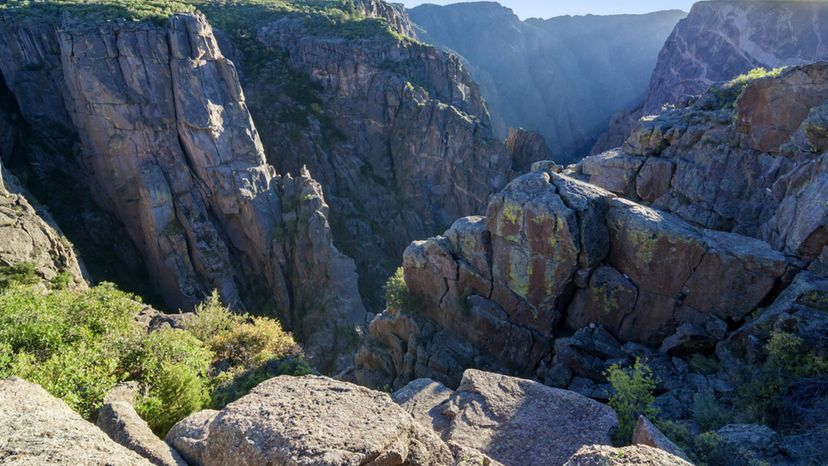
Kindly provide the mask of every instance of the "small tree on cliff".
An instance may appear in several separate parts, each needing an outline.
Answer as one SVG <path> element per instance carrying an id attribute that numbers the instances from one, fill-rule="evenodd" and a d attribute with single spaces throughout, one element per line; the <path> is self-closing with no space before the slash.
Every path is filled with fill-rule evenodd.
<path id="1" fill-rule="evenodd" d="M 624 369 L 617 365 L 612 366 L 607 370 L 606 375 L 615 391 L 608 404 L 617 412 L 619 420 L 619 427 L 614 436 L 614 441 L 618 444 L 628 444 L 632 436 L 634 426 L 638 416 L 643 415 L 653 418 L 657 413 L 657 409 L 653 406 L 654 398 L 653 394 L 658 380 L 653 375 L 651 369 L 639 359 L 632 367 Z"/>

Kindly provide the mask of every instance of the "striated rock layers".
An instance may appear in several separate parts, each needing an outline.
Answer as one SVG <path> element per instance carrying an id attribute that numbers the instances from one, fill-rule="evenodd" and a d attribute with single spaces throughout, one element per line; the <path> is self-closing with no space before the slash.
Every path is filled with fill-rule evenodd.
<path id="1" fill-rule="evenodd" d="M 45 138 L 52 132 L 78 141 L 88 183 L 98 203 L 118 219 L 143 257 L 151 279 L 170 307 L 189 308 L 213 289 L 218 289 L 226 302 L 239 308 L 274 312 L 304 343 L 324 371 L 347 364 L 336 359 L 347 353 L 357 327 L 363 324 L 366 314 L 357 291 L 354 264 L 333 246 L 322 189 L 304 170 L 296 177 L 278 175 L 266 161 L 262 145 L 246 104 L 234 65 L 221 54 L 209 24 L 202 15 L 173 15 L 163 26 L 147 22 L 93 22 L 65 17 L 60 22 L 10 17 L 3 18 L 0 69 L 24 116 L 28 122 L 41 126 Z M 42 86 L 35 99 L 32 85 Z"/>
<path id="2" fill-rule="evenodd" d="M 456 218 L 482 212 L 491 193 L 501 190 L 512 176 L 510 154 L 492 132 L 489 115 L 476 83 L 472 81 L 457 57 L 405 37 L 412 27 L 404 14 L 381 2 L 372 0 L 360 3 L 365 11 L 374 11 L 395 33 L 341 31 L 332 26 L 314 29 L 301 14 L 275 15 L 264 14 L 250 30 L 252 42 L 238 51 L 242 80 L 270 162 L 281 171 L 295 172 L 305 164 L 314 178 L 322 184 L 331 207 L 330 220 L 337 245 L 357 263 L 362 294 L 373 311 L 382 308 L 381 286 L 393 271 L 407 245 L 414 239 L 428 237 L 448 227 Z"/>
<path id="3" fill-rule="evenodd" d="M 627 342 L 647 345 L 671 356 L 711 350 L 755 310 L 769 305 L 804 267 L 816 275 L 825 274 L 828 245 L 826 205 L 826 138 L 825 102 L 828 97 L 828 63 L 818 62 L 737 86 L 714 89 L 686 106 L 641 124 L 621 150 L 590 157 L 558 174 L 550 164 L 535 164 L 534 172 L 516 179 L 490 202 L 486 217 L 461 218 L 442 236 L 413 243 L 406 251 L 403 264 L 407 286 L 412 296 L 404 309 L 390 309 L 371 322 L 368 342 L 358 354 L 358 378 L 367 384 L 398 386 L 416 377 L 428 377 L 456 387 L 463 367 L 482 367 L 530 377 L 606 399 L 598 384 L 606 382 L 601 373 L 613 362 L 625 363 L 644 353 Z"/>
<path id="4" fill-rule="evenodd" d="M 651 78 L 647 94 L 640 108 L 629 113 L 622 112 L 615 116 L 609 130 L 593 148 L 595 154 L 621 145 L 640 116 L 662 113 L 662 106 L 676 104 L 682 96 L 702 94 L 712 85 L 719 85 L 755 68 L 762 67 L 769 69 L 786 66 L 803 64 L 828 57 L 828 3 L 813 1 L 785 2 L 769 1 L 726 0 L 722 1 L 703 1 L 695 4 L 687 18 L 681 21 L 664 44 Z"/>

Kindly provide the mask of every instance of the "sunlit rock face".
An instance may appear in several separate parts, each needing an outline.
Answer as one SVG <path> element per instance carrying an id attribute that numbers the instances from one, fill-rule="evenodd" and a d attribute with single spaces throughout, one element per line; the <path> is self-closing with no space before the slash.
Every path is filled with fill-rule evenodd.
<path id="1" fill-rule="evenodd" d="M 828 5 L 823 2 L 793 2 L 724 0 L 699 2 L 694 5 L 688 17 L 680 22 L 667 40 L 655 66 L 646 95 L 638 109 L 616 116 L 609 130 L 593 148 L 592 153 L 596 154 L 621 145 L 639 117 L 661 113 L 663 105 L 677 104 L 682 96 L 702 94 L 713 84 L 721 84 L 758 67 L 771 68 L 803 64 L 828 57 Z"/>
<path id="2" fill-rule="evenodd" d="M 348 341 L 336 336 L 357 331 L 367 316 L 357 291 L 354 263 L 334 248 L 321 187 L 304 170 L 295 177 L 278 175 L 266 161 L 261 142 L 250 115 L 234 64 L 222 55 L 210 26 L 201 14 L 174 15 L 162 25 L 146 22 L 94 22 L 66 19 L 59 25 L 34 19 L 18 22 L 4 21 L 2 54 L 6 59 L 0 67 L 25 119 L 31 124 L 41 123 L 40 134 L 76 141 L 84 174 L 77 182 L 87 183 L 96 201 L 120 223 L 141 255 L 152 283 L 170 308 L 190 308 L 216 288 L 232 307 L 276 314 L 305 342 L 309 354 L 327 371 L 348 363 Z M 33 82 L 43 82 L 45 89 L 54 93 L 43 98 L 27 99 Z"/>

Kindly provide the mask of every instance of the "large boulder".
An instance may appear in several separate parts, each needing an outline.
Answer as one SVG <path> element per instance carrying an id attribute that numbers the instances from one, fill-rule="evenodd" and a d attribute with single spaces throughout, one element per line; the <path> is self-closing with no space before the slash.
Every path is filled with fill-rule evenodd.
<path id="1" fill-rule="evenodd" d="M 643 445 L 659 449 L 683 459 L 687 459 L 687 455 L 684 451 L 668 438 L 654 425 L 645 416 L 640 415 L 635 425 L 631 442 L 635 445 Z"/>
<path id="2" fill-rule="evenodd" d="M 442 384 L 429 379 L 416 379 L 394 393 L 391 398 L 407 411 L 421 424 L 431 428 L 440 435 L 444 433 L 449 429 L 450 420 L 443 412 L 453 392 Z"/>
<path id="3" fill-rule="evenodd" d="M 62 401 L 51 396 L 41 387 L 18 378 L 12 378 L 0 381 L 0 463 L 11 466 L 45 466 L 49 465 L 152 466 L 150 462 L 136 453 L 111 440 L 106 434 L 74 412 Z"/>
<path id="4" fill-rule="evenodd" d="M 155 435 L 144 420 L 140 417 L 130 403 L 123 401 L 112 401 L 104 405 L 99 412 L 96 425 L 114 441 L 134 451 L 158 466 L 188 466 L 177 451 Z"/>
<path id="5" fill-rule="evenodd" d="M 566 462 L 564 466 L 637 466 L 641 465 L 654 466 L 690 466 L 691 464 L 684 460 L 659 449 L 643 445 L 637 445 L 621 448 L 615 448 L 604 445 L 590 445 L 580 449 Z"/>
<path id="6" fill-rule="evenodd" d="M 218 413 L 196 414 L 182 421 L 169 432 L 168 439 L 190 462 L 206 466 L 281 465 L 450 465 L 453 461 L 452 453 L 434 432 L 418 424 L 410 414 L 393 402 L 387 394 L 320 376 L 291 377 L 281 376 L 262 383 L 245 396 L 227 406 Z"/>
<path id="7" fill-rule="evenodd" d="M 449 442 L 479 451 L 506 465 L 561 465 L 582 446 L 594 444 L 610 444 L 612 431 L 617 427 L 617 418 L 613 410 L 607 406 L 573 392 L 552 388 L 536 382 L 472 369 L 465 371 L 462 382 L 451 398 L 451 404 L 446 411 L 451 418 L 451 426 L 446 437 Z"/>

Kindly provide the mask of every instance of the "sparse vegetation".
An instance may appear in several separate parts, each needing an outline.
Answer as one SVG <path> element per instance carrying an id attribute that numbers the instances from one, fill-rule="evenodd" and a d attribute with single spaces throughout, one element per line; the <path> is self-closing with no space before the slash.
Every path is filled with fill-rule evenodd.
<path id="1" fill-rule="evenodd" d="M 691 411 L 693 418 L 703 430 L 710 431 L 716 430 L 731 422 L 732 418 L 730 410 L 721 404 L 712 393 L 695 393 L 691 407 Z"/>
<path id="2" fill-rule="evenodd" d="M 0 266 L 0 292 L 15 284 L 26 285 L 36 284 L 40 279 L 33 263 L 27 262 L 21 262 L 16 264 L 5 266 Z"/>
<path id="3" fill-rule="evenodd" d="M 609 404 L 617 413 L 619 421 L 619 427 L 615 433 L 614 440 L 618 445 L 628 444 L 632 435 L 636 420 L 641 414 L 653 419 L 658 412 L 653 405 L 654 399 L 654 392 L 657 382 L 650 368 L 642 360 L 637 360 L 632 367 L 623 368 L 615 364 L 607 370 L 606 375 L 612 386 L 614 393 L 610 399 Z"/>
<path id="4" fill-rule="evenodd" d="M 741 388 L 737 405 L 743 415 L 751 421 L 772 425 L 776 425 L 792 416 L 796 417 L 807 414 L 808 406 L 820 399 L 825 399 L 828 388 L 828 356 L 818 353 L 798 336 L 780 331 L 773 331 L 765 347 L 767 358 L 760 368 L 751 368 Z"/>
<path id="5" fill-rule="evenodd" d="M 401 266 L 395 272 L 387 281 L 385 287 L 386 306 L 390 309 L 397 310 L 409 310 L 416 306 L 415 298 L 408 288 L 404 278 L 404 272 Z"/>
<path id="6" fill-rule="evenodd" d="M 23 284 L 17 279 L 0 294 L 0 379 L 14 375 L 39 384 L 87 418 L 94 419 L 104 397 L 117 383 L 128 380 L 141 381 L 145 391 L 136 404 L 136 409 L 159 435 L 163 435 L 174 423 L 191 413 L 209 405 L 216 407 L 243 395 L 260 381 L 281 374 L 303 374 L 311 372 L 290 334 L 283 331 L 278 322 L 268 318 L 234 314 L 222 305 L 216 292 L 198 308 L 195 317 L 187 322 L 187 329 L 166 329 L 148 333 L 135 322 L 135 315 L 144 307 L 140 300 L 105 283 L 87 290 L 46 289 Z"/>

